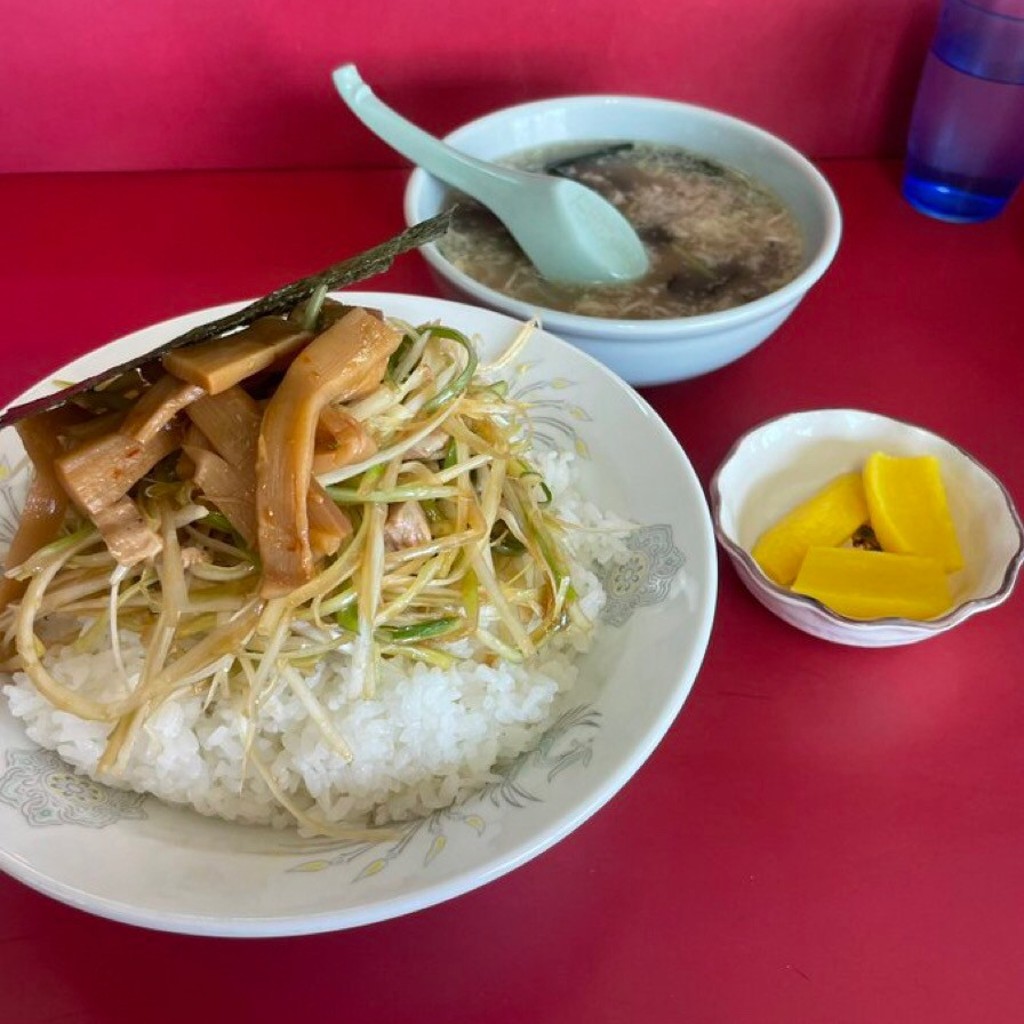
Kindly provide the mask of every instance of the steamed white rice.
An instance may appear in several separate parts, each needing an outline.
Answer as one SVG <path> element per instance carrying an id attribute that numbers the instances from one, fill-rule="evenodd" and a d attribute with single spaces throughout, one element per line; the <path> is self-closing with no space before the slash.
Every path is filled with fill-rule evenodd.
<path id="1" fill-rule="evenodd" d="M 4 687 L 12 713 L 24 722 L 27 735 L 87 774 L 222 818 L 283 826 L 295 824 L 246 755 L 247 738 L 255 725 L 254 755 L 269 769 L 277 787 L 308 815 L 327 823 L 400 821 L 451 805 L 495 778 L 494 766 L 533 746 L 576 681 L 578 656 L 593 640 L 592 632 L 571 628 L 553 636 L 530 663 L 489 665 L 468 658 L 445 670 L 402 658 L 382 662 L 374 697 L 363 698 L 361 680 L 353 678 L 346 650 L 323 657 L 304 680 L 354 754 L 348 764 L 328 743 L 291 687 L 278 685 L 253 724 L 237 701 L 188 695 L 167 701 L 147 719 L 118 777 L 95 773 L 111 724 L 81 720 L 50 705 L 22 672 Z M 625 558 L 622 532 L 629 527 L 580 498 L 572 455 L 549 453 L 540 460 L 557 515 L 584 527 L 570 534 L 573 579 L 582 610 L 595 626 L 605 599 L 598 577 L 588 567 Z M 121 692 L 120 673 L 110 651 L 79 655 L 71 646 L 51 646 L 46 659 L 47 668 L 66 685 L 101 699 Z M 145 653 L 139 636 L 121 631 L 122 660 L 129 679 L 138 676 Z"/>

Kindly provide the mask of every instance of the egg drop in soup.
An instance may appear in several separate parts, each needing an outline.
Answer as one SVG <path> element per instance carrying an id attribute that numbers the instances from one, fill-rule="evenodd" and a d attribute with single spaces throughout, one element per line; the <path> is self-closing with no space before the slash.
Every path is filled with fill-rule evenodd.
<path id="1" fill-rule="evenodd" d="M 802 268 L 804 237 L 794 215 L 765 185 L 728 166 L 681 148 L 651 144 L 594 142 L 581 151 L 580 145 L 530 150 L 502 161 L 517 168 L 564 176 L 596 190 L 618 208 L 638 232 L 650 258 L 650 270 L 641 280 L 621 284 L 584 286 L 560 283 L 542 278 L 495 215 L 473 200 L 452 192 L 447 205 L 458 204 L 450 231 L 438 245 L 444 256 L 467 275 L 487 286 L 523 302 L 579 315 L 620 319 L 655 319 L 694 316 L 732 308 L 771 293 L 792 280 Z"/>

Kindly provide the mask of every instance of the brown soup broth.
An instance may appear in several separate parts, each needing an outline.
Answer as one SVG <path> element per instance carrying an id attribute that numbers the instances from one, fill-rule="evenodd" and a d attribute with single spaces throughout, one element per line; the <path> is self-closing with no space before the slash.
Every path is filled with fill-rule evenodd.
<path id="1" fill-rule="evenodd" d="M 579 145 L 528 151 L 502 161 L 524 169 L 564 175 L 589 186 L 613 203 L 636 228 L 650 256 L 650 270 L 642 280 L 620 285 L 581 286 L 560 284 L 541 277 L 497 218 L 465 195 L 450 194 L 446 205 L 459 204 L 452 227 L 439 246 L 444 256 L 466 274 L 487 286 L 529 304 L 587 316 L 633 319 L 653 319 L 692 316 L 731 308 L 770 293 L 793 279 L 802 267 L 804 240 L 796 218 L 770 190 L 741 172 L 682 148 L 642 143 L 593 142 L 582 149 Z"/>

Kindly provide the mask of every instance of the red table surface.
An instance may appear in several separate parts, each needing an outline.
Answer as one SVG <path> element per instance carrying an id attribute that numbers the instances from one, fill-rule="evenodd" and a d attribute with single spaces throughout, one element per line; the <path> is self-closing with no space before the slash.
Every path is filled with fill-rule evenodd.
<path id="1" fill-rule="evenodd" d="M 1019 1021 L 1024 1003 L 1024 651 L 1019 624 L 1022 595 L 921 646 L 872 651 L 838 647 L 796 632 L 755 603 L 723 560 L 717 616 L 706 660 L 685 707 L 652 758 L 612 802 L 555 848 L 500 880 L 445 904 L 393 921 L 317 937 L 250 941 L 202 939 L 146 931 L 88 916 L 0 877 L 0 1020 L 19 1024 L 193 1020 L 370 1020 L 384 1022 L 741 1022 Z M 737 435 L 765 418 L 800 408 L 849 406 L 889 413 L 938 431 L 982 460 L 1021 503 L 1024 492 L 1024 206 L 978 226 L 949 226 L 918 215 L 899 198 L 899 165 L 865 160 L 824 163 L 845 212 L 844 242 L 829 274 L 771 340 L 744 360 L 707 377 L 645 392 L 684 446 L 705 485 Z M 81 351 L 145 324 L 195 308 L 256 295 L 397 232 L 404 175 L 393 170 L 0 177 L 3 401 Z M 413 253 L 372 284 L 384 290 L 435 293 L 422 259 Z"/>

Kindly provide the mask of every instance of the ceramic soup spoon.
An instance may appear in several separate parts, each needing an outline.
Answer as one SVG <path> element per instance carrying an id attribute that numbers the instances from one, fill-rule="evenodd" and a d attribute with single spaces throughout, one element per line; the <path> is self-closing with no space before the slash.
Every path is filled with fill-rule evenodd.
<path id="1" fill-rule="evenodd" d="M 484 204 L 500 219 L 544 277 L 568 283 L 612 283 L 635 279 L 647 272 L 648 260 L 644 247 L 631 225 L 611 203 L 589 188 L 567 179 L 513 169 L 465 155 L 415 126 L 378 100 L 352 63 L 334 70 L 332 78 L 339 94 L 360 121 L 395 150 L 441 180 Z"/>

